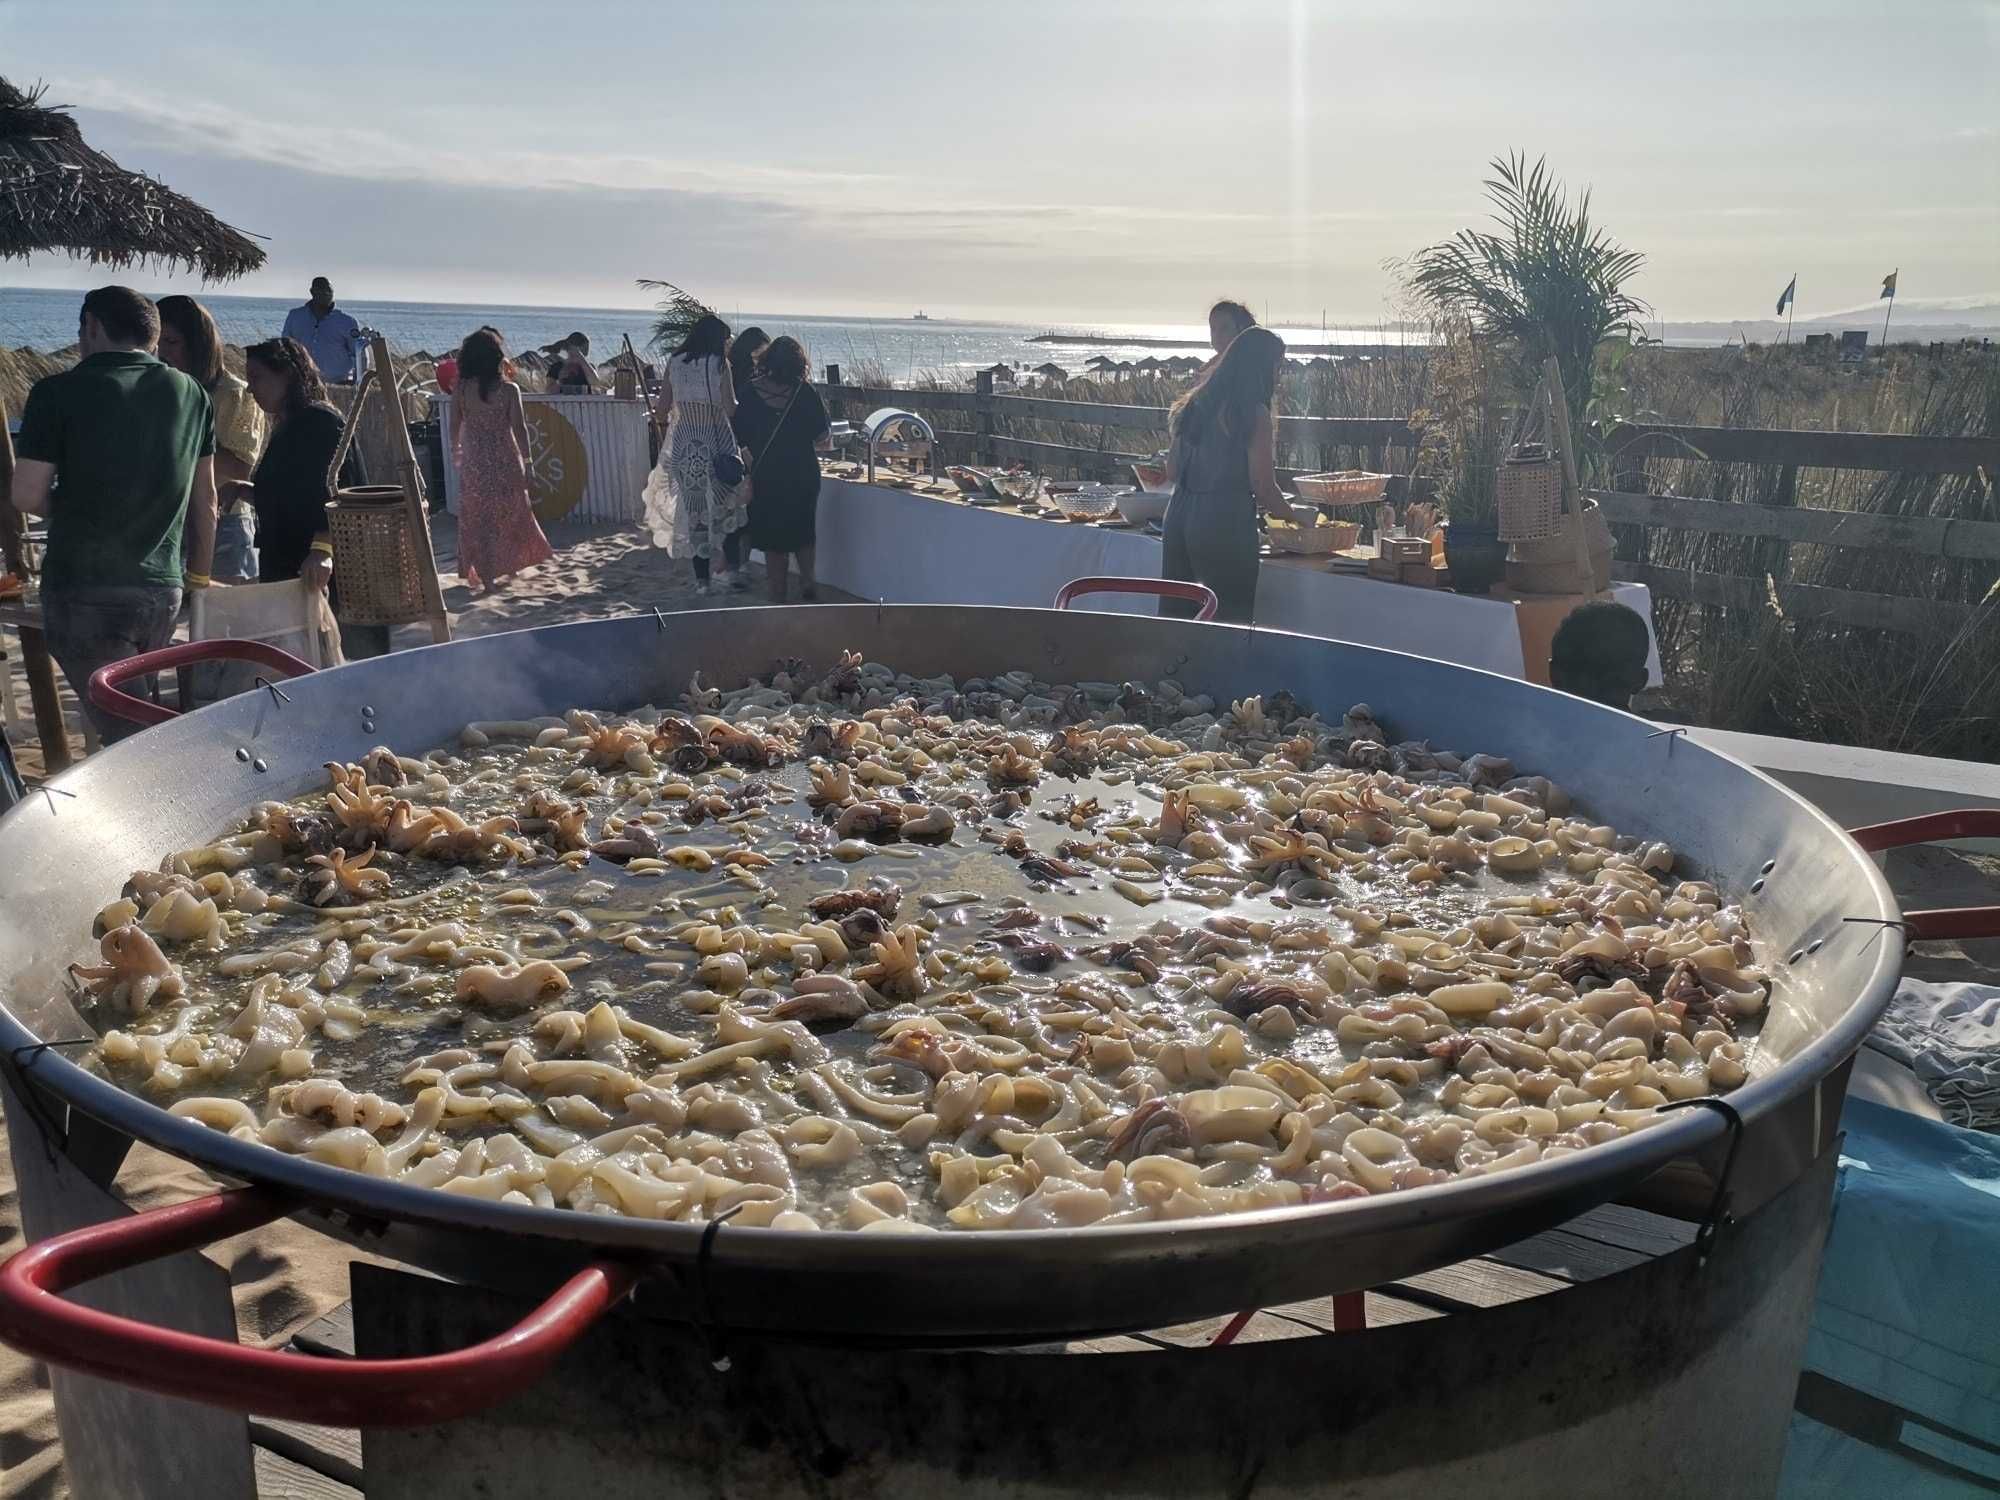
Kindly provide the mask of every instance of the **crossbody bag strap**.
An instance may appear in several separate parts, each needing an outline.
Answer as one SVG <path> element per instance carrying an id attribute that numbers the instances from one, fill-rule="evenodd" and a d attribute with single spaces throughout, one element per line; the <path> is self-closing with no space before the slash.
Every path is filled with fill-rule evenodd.
<path id="1" fill-rule="evenodd" d="M 805 382 L 801 381 L 794 389 L 772 430 L 752 461 L 752 470 L 761 462 L 784 424 Z"/>

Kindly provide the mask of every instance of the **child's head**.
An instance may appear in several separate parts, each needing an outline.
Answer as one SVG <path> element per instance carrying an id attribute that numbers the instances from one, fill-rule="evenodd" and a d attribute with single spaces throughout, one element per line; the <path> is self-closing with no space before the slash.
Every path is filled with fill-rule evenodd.
<path id="1" fill-rule="evenodd" d="M 1554 688 L 1623 710 L 1629 708 L 1631 697 L 1646 685 L 1650 639 L 1646 622 L 1635 610 L 1612 601 L 1597 601 L 1580 606 L 1564 619 L 1553 637 L 1549 666 L 1550 683 Z"/>

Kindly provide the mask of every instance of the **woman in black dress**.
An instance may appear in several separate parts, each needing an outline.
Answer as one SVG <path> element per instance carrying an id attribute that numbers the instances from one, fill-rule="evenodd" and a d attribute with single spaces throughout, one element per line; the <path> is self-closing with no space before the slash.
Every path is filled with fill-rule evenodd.
<path id="1" fill-rule="evenodd" d="M 259 545 L 259 581 L 267 583 L 302 578 L 323 592 L 329 585 L 334 565 L 325 509 L 331 495 L 329 469 L 344 429 L 344 419 L 326 400 L 323 383 L 310 354 L 295 339 L 280 337 L 250 346 L 245 352 L 246 378 L 252 397 L 272 421 L 270 434 L 252 476 L 252 504 L 256 514 Z"/>
<path id="2" fill-rule="evenodd" d="M 817 504 L 820 476 L 817 452 L 828 448 L 829 418 L 822 400 L 808 382 L 809 367 L 805 351 L 795 338 L 780 337 L 763 348 L 745 397 L 739 400 L 733 421 L 738 441 L 751 453 L 751 493 L 748 528 L 750 544 L 765 551 L 769 597 L 774 602 L 786 602 L 790 560 L 797 556 L 802 600 L 817 599 L 814 571 Z"/>

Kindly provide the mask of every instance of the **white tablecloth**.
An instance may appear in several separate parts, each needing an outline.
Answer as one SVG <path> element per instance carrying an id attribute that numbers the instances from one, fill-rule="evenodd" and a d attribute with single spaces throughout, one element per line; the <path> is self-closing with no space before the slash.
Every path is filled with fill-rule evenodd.
<path id="1" fill-rule="evenodd" d="M 1086 575 L 1160 576 L 1162 542 L 1141 532 L 1058 523 L 998 510 L 971 507 L 899 490 L 828 478 L 821 483 L 816 572 L 826 584 L 863 598 L 918 603 L 1048 606 L 1064 583 Z M 1524 679 L 1527 675 L 1512 602 L 1412 587 L 1267 560 L 1260 573 L 1255 624 L 1398 650 Z M 1151 615 L 1156 601 L 1146 596 L 1099 595 L 1077 606 Z M 1652 624 L 1650 594 L 1644 585 L 1613 584 L 1612 594 Z M 1662 681 L 1656 642 L 1647 662 L 1652 684 Z"/>

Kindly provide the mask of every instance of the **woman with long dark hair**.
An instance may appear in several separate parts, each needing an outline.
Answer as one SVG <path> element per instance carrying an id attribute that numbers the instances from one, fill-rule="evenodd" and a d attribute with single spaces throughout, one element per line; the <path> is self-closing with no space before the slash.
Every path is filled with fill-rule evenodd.
<path id="1" fill-rule="evenodd" d="M 325 507 L 332 496 L 329 469 L 344 430 L 344 419 L 328 402 L 320 373 L 306 349 L 295 339 L 280 336 L 249 347 L 245 352 L 246 379 L 250 394 L 271 422 L 270 434 L 252 477 L 252 497 L 259 539 L 259 581 L 269 583 L 301 578 L 324 592 L 332 579 L 333 559 Z"/>
<path id="2" fill-rule="evenodd" d="M 758 357 L 772 343 L 769 335 L 759 327 L 752 326 L 736 334 L 730 341 L 728 357 L 735 397 L 740 408 L 758 371 Z"/>
<path id="3" fill-rule="evenodd" d="M 467 336 L 458 352 L 458 383 L 452 406 L 453 449 L 458 471 L 458 571 L 470 588 L 490 594 L 501 579 L 554 556 L 532 508 L 526 480 L 530 446 L 519 385 L 505 376 L 505 350 L 498 336 L 483 327 Z"/>
<path id="4" fill-rule="evenodd" d="M 709 312 L 693 323 L 681 345 L 667 361 L 660 401 L 668 425 L 657 464 L 646 490 L 647 520 L 655 542 L 675 557 L 690 559 L 699 592 L 709 593 L 748 586 L 740 574 L 739 532 L 745 523 L 744 458 L 730 426 L 736 403 L 728 361 L 729 325 Z"/>
<path id="5" fill-rule="evenodd" d="M 185 294 L 163 296 L 156 304 L 161 324 L 158 352 L 162 361 L 194 379 L 209 394 L 215 425 L 215 474 L 218 497 L 218 517 L 211 577 L 232 584 L 255 578 L 258 566 L 250 478 L 261 453 L 265 422 L 244 381 L 228 372 L 224 364 L 222 340 L 212 316 L 202 304 Z"/>
<path id="6" fill-rule="evenodd" d="M 808 381 L 810 367 L 804 350 L 797 340 L 787 336 L 768 343 L 762 350 L 753 379 L 745 389 L 735 416 L 736 436 L 750 454 L 749 539 L 766 553 L 768 596 L 777 603 L 786 602 L 790 559 L 798 559 L 802 599 L 817 598 L 815 574 L 816 510 L 820 481 L 817 451 L 826 447 L 830 424 L 824 404 Z"/>
<path id="7" fill-rule="evenodd" d="M 1171 408 L 1169 473 L 1176 484 L 1165 521 L 1163 577 L 1202 582 L 1219 596 L 1219 620 L 1241 623 L 1251 620 L 1259 570 L 1256 514 L 1259 509 L 1290 516 L 1275 476 L 1275 397 L 1285 355 L 1282 340 L 1265 328 L 1251 327 L 1233 337 L 1210 374 Z M 1194 605 L 1162 600 L 1162 613 L 1192 616 Z"/>

